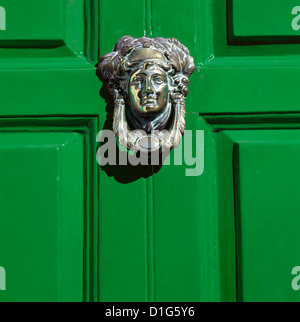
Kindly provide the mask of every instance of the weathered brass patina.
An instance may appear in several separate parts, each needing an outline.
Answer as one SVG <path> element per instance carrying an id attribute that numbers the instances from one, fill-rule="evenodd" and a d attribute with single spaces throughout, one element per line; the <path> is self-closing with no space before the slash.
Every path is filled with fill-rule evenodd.
<path id="1" fill-rule="evenodd" d="M 124 36 L 118 42 L 113 51 L 101 57 L 101 62 L 99 66 L 99 73 L 103 79 L 108 80 L 108 89 L 113 96 L 115 104 L 113 129 L 118 138 L 121 145 L 131 150 L 139 150 L 143 152 L 155 151 L 162 148 L 171 149 L 178 146 L 184 133 L 185 127 L 185 100 L 188 93 L 189 78 L 195 69 L 194 61 L 188 49 L 177 40 L 173 38 L 169 39 L 159 38 L 152 39 L 147 37 L 136 39 L 129 36 Z"/>

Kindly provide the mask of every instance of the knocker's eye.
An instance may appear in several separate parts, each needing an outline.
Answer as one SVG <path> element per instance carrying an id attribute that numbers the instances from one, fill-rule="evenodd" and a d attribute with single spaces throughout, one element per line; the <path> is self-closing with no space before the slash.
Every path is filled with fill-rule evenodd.
<path id="1" fill-rule="evenodd" d="M 164 83 L 164 79 L 161 77 L 157 76 L 153 78 L 154 83 L 159 85 Z"/>
<path id="2" fill-rule="evenodd" d="M 130 84 L 132 85 L 141 86 L 143 82 L 143 78 L 141 77 L 136 77 L 132 80 L 134 81 Z"/>

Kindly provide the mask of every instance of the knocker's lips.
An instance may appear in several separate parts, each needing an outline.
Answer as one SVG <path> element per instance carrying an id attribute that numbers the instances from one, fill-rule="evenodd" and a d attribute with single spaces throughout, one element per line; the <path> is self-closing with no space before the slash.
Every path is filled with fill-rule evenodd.
<path id="1" fill-rule="evenodd" d="M 151 97 L 143 97 L 141 100 L 141 105 L 144 106 L 157 106 L 157 97 L 153 97 L 149 96 Z"/>
<path id="2" fill-rule="evenodd" d="M 142 105 L 150 104 L 150 103 L 154 104 L 155 103 L 156 105 L 156 100 L 152 98 L 145 98 L 147 99 L 142 99 Z"/>

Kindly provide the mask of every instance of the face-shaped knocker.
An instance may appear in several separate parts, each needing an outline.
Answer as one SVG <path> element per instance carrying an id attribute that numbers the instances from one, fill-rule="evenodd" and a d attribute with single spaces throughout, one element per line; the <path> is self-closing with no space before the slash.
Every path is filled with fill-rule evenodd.
<path id="1" fill-rule="evenodd" d="M 136 40 L 128 35 L 120 39 L 116 45 L 113 52 L 102 56 L 99 71 L 103 78 L 109 81 L 108 88 L 114 99 L 115 104 L 113 130 L 118 137 L 120 144 L 130 150 L 145 152 L 151 152 L 163 149 L 169 150 L 178 146 L 185 131 L 185 100 L 188 93 L 189 78 L 195 69 L 194 61 L 189 52 L 178 40 L 159 38 L 153 39 L 145 37 Z"/>

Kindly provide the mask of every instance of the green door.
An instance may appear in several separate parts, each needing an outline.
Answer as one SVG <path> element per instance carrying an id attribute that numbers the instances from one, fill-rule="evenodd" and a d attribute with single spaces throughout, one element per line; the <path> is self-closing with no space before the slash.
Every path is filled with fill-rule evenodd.
<path id="1" fill-rule="evenodd" d="M 300 148 L 299 86 L 300 72 L 300 9 L 298 1 L 272 0 L 188 0 L 184 1 L 148 0 L 51 0 L 0 0 L 0 8 L 0 211 L 0 267 L 6 271 L 6 291 L 0 290 L 0 301 L 300 301 L 300 292 L 293 285 L 293 268 L 300 266 L 299 238 Z M 154 167 L 112 165 L 100 167 L 96 160 L 98 130 L 111 128 L 112 102 L 106 88 L 96 77 L 96 66 L 100 55 L 110 52 L 117 41 L 124 35 L 177 38 L 190 49 L 197 68 L 190 80 L 190 94 L 187 100 L 187 130 L 193 130 L 193 155 L 185 155 L 186 139 L 178 149 L 182 150 L 183 165 L 174 162 L 175 151 L 170 152 L 169 165 Z M 196 134 L 197 130 L 204 131 L 204 153 Z M 198 166 L 205 169 L 196 175 L 187 175 L 187 171 Z"/>

